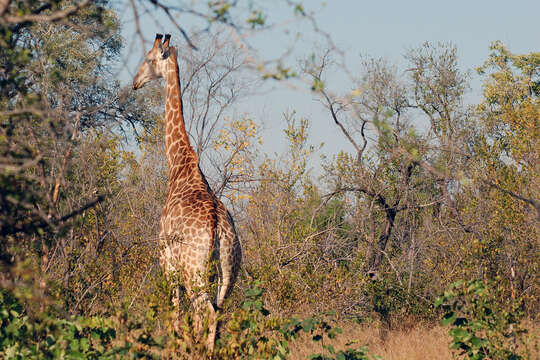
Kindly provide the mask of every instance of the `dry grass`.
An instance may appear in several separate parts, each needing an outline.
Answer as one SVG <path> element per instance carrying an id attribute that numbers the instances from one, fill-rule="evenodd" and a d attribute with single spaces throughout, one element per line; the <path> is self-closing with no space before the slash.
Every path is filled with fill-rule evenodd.
<path id="1" fill-rule="evenodd" d="M 348 347 L 357 347 L 365 345 L 369 348 L 370 354 L 381 356 L 383 360 L 409 360 L 442 359 L 446 360 L 454 358 L 449 346 L 451 340 L 447 328 L 440 326 L 431 327 L 423 325 L 408 329 L 386 332 L 385 341 L 381 340 L 381 332 L 377 325 L 371 326 L 350 324 L 341 326 L 343 334 L 331 342 L 336 349 L 344 349 Z M 306 338 L 298 341 L 292 345 L 291 359 L 307 359 L 310 354 L 322 352 L 321 346 L 316 346 Z M 530 333 L 529 337 L 531 341 L 529 348 L 531 352 L 528 358 L 533 359 L 539 359 L 540 354 L 538 341 L 540 333 L 540 325 L 529 322 L 527 327 Z"/>

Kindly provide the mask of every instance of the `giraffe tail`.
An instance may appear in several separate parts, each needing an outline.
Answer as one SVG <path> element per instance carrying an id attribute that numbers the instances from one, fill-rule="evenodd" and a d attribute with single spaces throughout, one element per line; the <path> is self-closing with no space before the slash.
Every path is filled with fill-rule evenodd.
<path id="1" fill-rule="evenodd" d="M 220 284 L 217 295 L 216 304 L 218 309 L 222 309 L 225 299 L 230 295 L 239 272 L 242 256 L 242 251 L 240 242 L 235 229 L 233 219 L 227 210 L 225 221 L 218 222 L 217 233 L 219 241 L 219 284 Z"/>

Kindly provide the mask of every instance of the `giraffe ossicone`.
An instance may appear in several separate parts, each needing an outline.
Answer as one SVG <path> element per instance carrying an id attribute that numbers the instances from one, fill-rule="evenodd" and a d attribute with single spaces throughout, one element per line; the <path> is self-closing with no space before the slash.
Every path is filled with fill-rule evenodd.
<path id="1" fill-rule="evenodd" d="M 184 122 L 177 54 L 177 49 L 169 45 L 171 35 L 167 34 L 162 42 L 163 34 L 156 34 L 153 46 L 146 56 L 133 81 L 133 90 L 139 89 L 153 79 L 164 78 L 165 82 L 165 150 L 168 161 L 168 187 L 166 201 L 161 215 L 159 240 L 160 252 L 160 263 L 166 273 L 171 277 L 176 273 L 180 274 L 185 288 L 195 310 L 194 316 L 195 322 L 199 328 L 205 316 L 209 318 L 209 332 L 207 342 L 210 351 L 213 351 L 217 329 L 217 313 L 222 307 L 236 280 L 241 262 L 241 248 L 232 217 L 223 204 L 214 194 L 199 167 L 199 157 L 191 146 Z M 213 285 L 217 286 L 217 295 L 215 301 L 210 298 L 208 290 Z M 218 276 L 210 276 L 209 271 L 214 269 L 214 264 Z M 175 303 L 177 307 L 179 298 Z"/>

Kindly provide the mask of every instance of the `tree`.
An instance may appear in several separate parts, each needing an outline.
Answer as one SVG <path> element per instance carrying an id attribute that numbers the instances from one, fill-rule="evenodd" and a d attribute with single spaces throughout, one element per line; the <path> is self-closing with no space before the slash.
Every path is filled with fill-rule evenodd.
<path id="1" fill-rule="evenodd" d="M 44 284 L 49 280 L 65 285 L 76 268 L 70 262 L 78 256 L 77 233 L 82 231 L 87 224 L 82 225 L 78 216 L 84 215 L 107 197 L 109 205 L 113 191 L 110 185 L 111 176 L 117 179 L 119 168 L 105 170 L 106 174 L 98 172 L 113 163 L 117 164 L 117 159 L 106 159 L 114 152 L 115 143 L 105 134 L 110 128 L 123 129 L 127 123 L 136 126 L 142 123 L 140 114 L 128 112 L 133 99 L 122 95 L 118 82 L 111 80 L 111 64 L 120 51 L 119 24 L 115 13 L 108 8 L 107 2 L 31 1 L 7 1 L 1 11 L 0 24 L 2 61 L 0 111 L 0 152 L 2 156 L 0 179 L 2 190 L 0 197 L 0 245 L 2 252 L 2 279 L 10 288 L 17 288 L 22 264 L 29 266 L 35 273 L 36 282 Z M 109 150 L 101 148 L 105 158 L 97 156 L 95 160 L 102 163 L 87 167 L 88 173 L 78 173 L 82 166 L 93 165 L 87 161 L 94 153 L 82 153 L 91 149 L 84 145 L 92 141 L 108 146 Z M 48 287 L 41 286 L 42 290 L 54 292 L 54 286 Z"/>
<path id="2" fill-rule="evenodd" d="M 369 59 L 364 62 L 362 75 L 355 85 L 356 90 L 343 97 L 337 97 L 324 87 L 324 75 L 330 65 L 330 52 L 325 53 L 318 63 L 307 63 L 304 68 L 313 79 L 315 87 L 334 124 L 338 126 L 347 140 L 354 146 L 355 154 L 341 154 L 335 164 L 330 164 L 327 169 L 333 183 L 333 190 L 329 196 L 345 192 L 356 193 L 357 202 L 368 211 L 374 205 L 380 209 L 380 214 L 373 213 L 360 217 L 368 245 L 366 270 L 373 273 L 378 271 L 383 259 L 390 260 L 387 250 L 389 242 L 392 238 L 399 244 L 409 243 L 411 237 L 417 229 L 397 229 L 405 238 L 396 238 L 396 224 L 406 226 L 423 208 L 439 206 L 445 200 L 452 207 L 448 191 L 454 162 L 450 159 L 441 159 L 437 150 L 455 143 L 459 136 L 449 128 L 449 124 L 459 124 L 462 118 L 460 104 L 464 88 L 464 78 L 456 66 L 455 48 L 445 45 L 438 48 L 426 43 L 422 48 L 411 51 L 408 57 L 413 66 L 410 70 L 412 81 L 408 83 L 398 77 L 396 69 L 383 60 Z M 424 134 L 420 133 L 411 119 L 424 117 L 428 122 L 431 131 Z M 369 133 L 374 133 L 376 140 L 368 147 Z M 443 163 L 443 171 L 438 170 Z"/>
<path id="3" fill-rule="evenodd" d="M 539 257 L 534 250 L 538 245 L 539 232 L 538 219 L 538 199 L 540 195 L 539 165 L 540 161 L 540 113 L 539 88 L 540 54 L 534 52 L 521 55 L 513 54 L 501 42 L 494 42 L 491 47 L 492 51 L 487 61 L 478 70 L 486 76 L 483 101 L 476 107 L 477 128 L 470 137 L 470 152 L 473 160 L 463 176 L 464 190 L 464 212 L 474 226 L 475 236 L 469 261 L 474 272 L 468 276 L 498 281 L 512 299 L 522 299 L 531 309 L 537 302 L 537 291 Z"/>
<path id="4" fill-rule="evenodd" d="M 55 83 L 62 82 L 58 78 L 58 68 L 62 64 L 50 64 L 53 58 L 38 58 L 40 54 L 38 44 L 32 36 L 32 31 L 41 25 L 35 25 L 31 22 L 53 20 L 75 25 L 67 18 L 79 9 L 78 5 L 61 10 L 60 2 L 41 4 L 37 2 L 9 1 L 2 3 L 1 15 L 2 19 L 0 31 L 2 35 L 2 82 L 1 99 L 2 133 L 1 152 L 3 157 L 2 174 L 2 214 L 1 218 L 2 250 L 6 264 L 11 262 L 9 247 L 14 235 L 23 234 L 34 235 L 38 229 L 46 229 L 62 224 L 75 214 L 57 215 L 55 205 L 58 199 L 57 189 L 62 177 L 55 171 L 62 168 L 62 155 L 69 157 L 69 150 L 77 127 L 81 120 L 80 112 L 72 111 L 68 122 L 57 109 L 62 99 L 53 99 L 47 94 L 49 82 L 45 82 L 43 77 L 37 77 L 40 70 L 35 66 L 48 64 L 56 78 Z M 96 16 L 99 12 L 99 6 L 88 10 L 87 16 Z M 56 151 L 63 149 L 64 153 L 51 154 L 47 151 L 59 144 Z M 24 14 L 19 16 L 13 14 Z"/>

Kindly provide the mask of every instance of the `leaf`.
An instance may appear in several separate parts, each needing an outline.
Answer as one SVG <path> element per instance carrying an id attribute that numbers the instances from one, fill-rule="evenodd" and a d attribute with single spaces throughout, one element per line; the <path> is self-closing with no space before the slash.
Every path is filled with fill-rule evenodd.
<path id="1" fill-rule="evenodd" d="M 454 337 L 454 340 L 462 341 L 469 336 L 469 334 L 466 330 L 459 328 L 454 328 L 456 329 L 452 329 L 449 331 L 450 335 Z"/>
<path id="2" fill-rule="evenodd" d="M 86 356 L 80 352 L 78 351 L 69 351 L 68 353 L 67 351 L 68 358 L 75 359 L 86 359 Z"/>
<path id="3" fill-rule="evenodd" d="M 331 353 L 329 354 L 335 354 L 335 350 L 333 346 L 330 344 L 326 346 L 327 350 Z"/>
<path id="4" fill-rule="evenodd" d="M 476 347 L 483 347 L 485 345 L 486 341 L 485 339 L 482 339 L 475 336 L 474 336 L 469 340 L 472 345 Z"/>
<path id="5" fill-rule="evenodd" d="M 457 314 L 454 312 L 449 312 L 451 313 L 446 313 L 443 317 L 442 321 L 441 322 L 443 326 L 448 326 L 446 325 L 452 324 L 457 317 Z"/>
<path id="6" fill-rule="evenodd" d="M 305 12 L 301 4 L 297 4 L 294 9 L 294 14 L 298 16 L 305 16 Z"/>
<path id="7" fill-rule="evenodd" d="M 70 349 L 75 352 L 78 352 L 80 348 L 80 344 L 78 339 L 73 339 L 70 343 Z"/>
<path id="8" fill-rule="evenodd" d="M 306 318 L 301 324 L 301 325 L 303 329 L 306 333 L 312 331 L 314 324 L 314 319 L 312 318 Z"/>
<path id="9" fill-rule="evenodd" d="M 84 338 L 80 340 L 80 348 L 83 353 L 85 353 L 89 350 L 90 346 L 90 343 L 88 339 L 86 338 Z"/>

